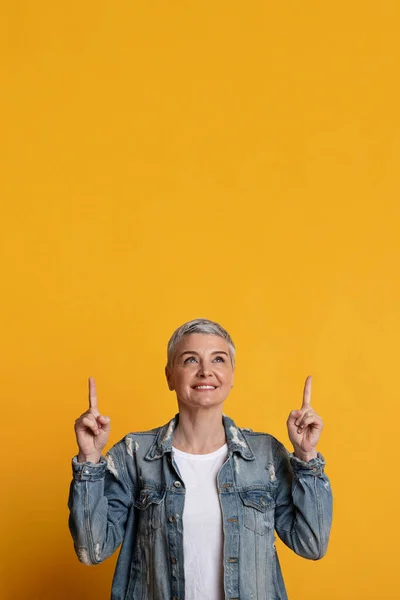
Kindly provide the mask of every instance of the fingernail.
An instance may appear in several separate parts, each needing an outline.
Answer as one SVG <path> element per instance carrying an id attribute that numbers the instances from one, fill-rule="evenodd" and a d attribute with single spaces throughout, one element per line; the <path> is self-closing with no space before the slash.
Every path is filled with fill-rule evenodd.
<path id="1" fill-rule="evenodd" d="M 301 433 L 301 428 L 298 428 L 297 432 L 300 433 Z"/>

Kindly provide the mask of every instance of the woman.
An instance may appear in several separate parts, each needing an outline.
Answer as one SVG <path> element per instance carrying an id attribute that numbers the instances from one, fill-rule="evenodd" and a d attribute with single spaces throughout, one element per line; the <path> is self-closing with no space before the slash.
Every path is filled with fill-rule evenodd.
<path id="1" fill-rule="evenodd" d="M 128 434 L 102 458 L 101 452 L 108 440 L 110 420 L 99 412 L 94 381 L 89 379 L 89 409 L 77 419 L 75 426 L 79 452 L 73 460 L 73 478 L 69 497 L 70 527 L 79 560 L 87 564 L 97 564 L 109 556 L 122 544 L 113 581 L 111 600 L 283 600 L 287 597 L 275 548 L 274 529 L 286 545 L 305 558 L 320 559 L 326 552 L 331 525 L 332 497 L 328 479 L 324 473 L 324 458 L 315 450 L 324 423 L 311 407 L 311 379 L 307 378 L 301 409 L 290 412 L 287 423 L 289 436 L 295 450 L 291 456 L 273 436 L 238 427 L 223 412 L 223 403 L 233 386 L 235 362 L 235 347 L 228 333 L 218 323 L 199 318 L 178 328 L 169 341 L 166 373 L 169 389 L 176 393 L 179 412 L 168 424 L 149 431 Z"/>

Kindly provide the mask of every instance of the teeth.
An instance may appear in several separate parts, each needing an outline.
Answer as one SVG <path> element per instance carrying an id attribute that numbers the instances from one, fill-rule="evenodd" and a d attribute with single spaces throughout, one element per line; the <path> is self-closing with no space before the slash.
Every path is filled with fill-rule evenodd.
<path id="1" fill-rule="evenodd" d="M 203 386 L 196 386 L 196 389 L 215 389 L 215 386 L 201 385 Z"/>

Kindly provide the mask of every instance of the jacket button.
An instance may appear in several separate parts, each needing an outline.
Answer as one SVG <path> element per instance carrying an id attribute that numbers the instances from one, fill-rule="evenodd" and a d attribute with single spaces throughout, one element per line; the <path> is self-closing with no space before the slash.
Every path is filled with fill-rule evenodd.
<path id="1" fill-rule="evenodd" d="M 172 564 L 176 564 L 177 563 L 177 559 L 174 557 L 172 557 L 171 560 Z"/>
<path id="2" fill-rule="evenodd" d="M 180 488 L 181 487 L 181 483 L 180 481 L 176 481 L 175 480 L 174 485 L 176 488 Z"/>
<path id="3" fill-rule="evenodd" d="M 174 516 L 170 516 L 168 519 L 170 523 L 176 522 L 174 521 L 176 520 Z"/>

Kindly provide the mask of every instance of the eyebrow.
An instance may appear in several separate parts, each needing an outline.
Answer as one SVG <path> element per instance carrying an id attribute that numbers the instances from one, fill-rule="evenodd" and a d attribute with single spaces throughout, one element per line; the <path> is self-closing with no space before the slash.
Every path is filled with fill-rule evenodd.
<path id="1" fill-rule="evenodd" d="M 180 358 L 186 354 L 193 354 L 199 356 L 199 353 L 195 351 L 191 351 L 189 350 L 181 353 L 179 357 Z M 228 356 L 228 353 L 226 351 L 222 351 L 216 350 L 211 353 L 212 355 L 219 354 L 223 354 L 227 356 Z"/>

